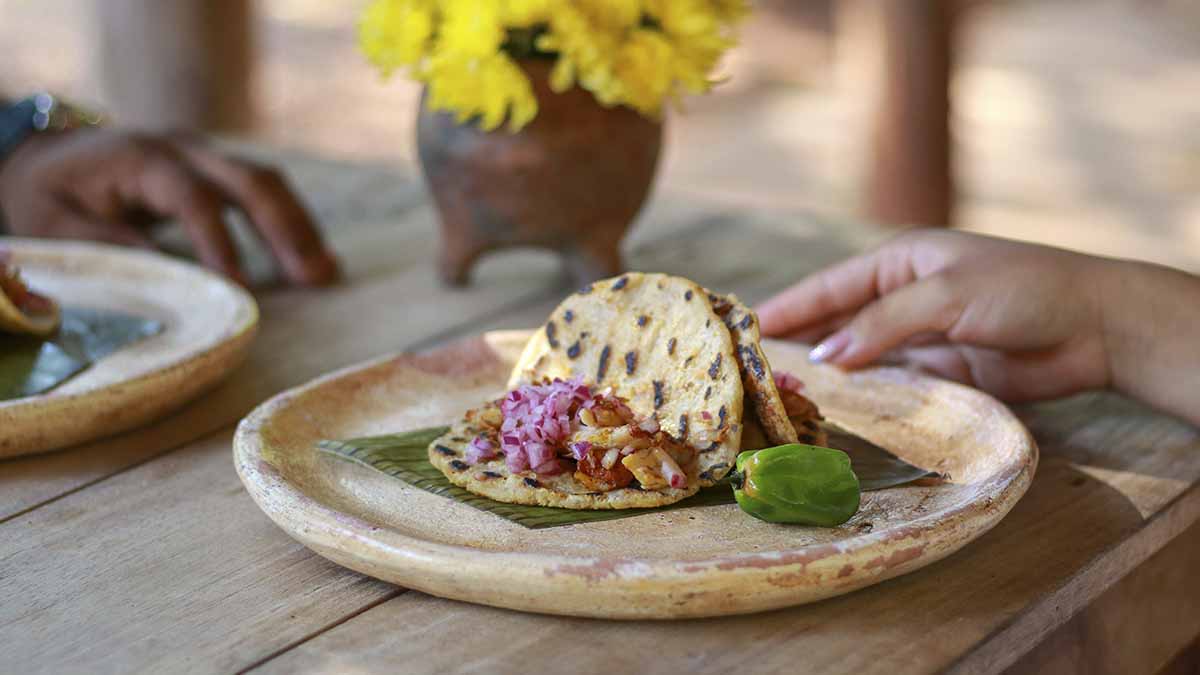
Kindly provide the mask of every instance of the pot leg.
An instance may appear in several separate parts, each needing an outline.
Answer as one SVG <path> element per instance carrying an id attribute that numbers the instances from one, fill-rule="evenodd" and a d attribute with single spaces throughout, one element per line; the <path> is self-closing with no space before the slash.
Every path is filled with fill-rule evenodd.
<path id="1" fill-rule="evenodd" d="M 439 262 L 439 272 L 442 282 L 453 287 L 464 287 L 469 283 L 472 268 L 477 260 L 484 251 L 483 247 L 469 241 L 466 237 L 458 236 L 451 236 L 444 239 Z"/>
<path id="2" fill-rule="evenodd" d="M 620 248 L 620 237 L 612 240 L 584 242 L 562 252 L 565 269 L 576 284 L 582 286 L 600 279 L 612 277 L 621 273 L 624 269 Z"/>

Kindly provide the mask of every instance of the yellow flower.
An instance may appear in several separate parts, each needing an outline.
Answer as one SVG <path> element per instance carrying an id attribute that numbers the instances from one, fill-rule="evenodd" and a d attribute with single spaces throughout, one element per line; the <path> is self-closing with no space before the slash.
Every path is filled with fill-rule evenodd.
<path id="1" fill-rule="evenodd" d="M 486 131 L 494 130 L 508 118 L 510 131 L 518 131 L 537 115 L 537 103 L 529 79 L 516 63 L 504 53 L 497 53 L 485 58 L 457 58 L 452 54 L 435 56 L 431 62 L 429 81 L 429 104 L 432 109 L 454 111 L 459 124 L 477 117 L 479 126 Z"/>
<path id="2" fill-rule="evenodd" d="M 646 29 L 637 29 L 621 47 L 614 65 L 614 79 L 620 83 L 623 102 L 648 116 L 657 117 L 661 112 L 662 103 L 670 93 L 673 80 L 671 70 L 662 66 L 673 61 L 672 46 L 660 32 Z"/>
<path id="3" fill-rule="evenodd" d="M 712 0 L 648 0 L 648 11 L 659 23 L 675 50 L 676 57 L 670 65 L 673 75 L 686 90 L 695 93 L 707 91 L 711 85 L 710 74 L 723 54 L 735 43 L 726 24 L 721 21 L 717 12 L 713 11 Z"/>
<path id="4" fill-rule="evenodd" d="M 398 67 L 416 65 L 424 55 L 433 33 L 434 15 L 434 0 L 376 0 L 366 9 L 359 27 L 361 46 L 368 59 L 379 67 L 386 76 Z"/>
<path id="5" fill-rule="evenodd" d="M 546 22 L 551 15 L 554 5 L 559 4 L 553 0 L 506 0 L 503 5 L 502 11 L 504 19 L 506 25 L 515 28 L 529 28 Z"/>
<path id="6" fill-rule="evenodd" d="M 517 131 L 536 117 L 537 103 L 529 78 L 512 56 L 524 56 L 530 44 L 556 59 L 550 75 L 550 87 L 559 93 L 577 85 L 591 92 L 601 106 L 626 105 L 652 118 L 659 115 L 665 102 L 678 98 L 681 91 L 704 92 L 712 86 L 711 74 L 722 56 L 734 43 L 734 26 L 748 11 L 747 0 L 376 0 L 369 5 L 360 24 L 360 40 L 366 56 L 386 74 L 399 67 L 408 67 L 410 76 L 427 84 L 430 107 L 455 112 L 459 121 L 477 120 L 482 129 L 493 130 L 507 120 L 510 130 Z"/>
<path id="7" fill-rule="evenodd" d="M 444 16 L 440 29 L 436 51 L 463 57 L 487 58 L 498 54 L 505 37 L 505 27 L 501 20 L 500 6 L 493 0 L 442 0 L 441 4 Z"/>

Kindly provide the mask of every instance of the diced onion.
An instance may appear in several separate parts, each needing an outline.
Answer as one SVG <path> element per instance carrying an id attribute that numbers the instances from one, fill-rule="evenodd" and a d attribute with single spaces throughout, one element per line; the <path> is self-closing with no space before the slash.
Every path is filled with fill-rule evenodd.
<path id="1" fill-rule="evenodd" d="M 616 448 L 610 448 L 605 454 L 601 461 L 601 465 L 606 469 L 611 469 L 617 462 L 621 454 L 620 450 Z"/>

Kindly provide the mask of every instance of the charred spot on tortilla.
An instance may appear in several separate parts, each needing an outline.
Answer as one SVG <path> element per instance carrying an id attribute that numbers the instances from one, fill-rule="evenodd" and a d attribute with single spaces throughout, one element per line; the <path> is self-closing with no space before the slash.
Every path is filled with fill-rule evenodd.
<path id="1" fill-rule="evenodd" d="M 564 311 L 564 319 L 567 323 L 571 323 L 574 318 L 574 314 L 572 310 L 569 309 Z"/>
<path id="2" fill-rule="evenodd" d="M 752 325 L 754 321 L 754 315 L 749 313 L 743 317 L 741 321 L 737 323 L 737 327 L 742 330 L 746 330 Z"/>
<path id="3" fill-rule="evenodd" d="M 574 359 L 578 357 L 581 351 L 581 345 L 579 340 L 578 340 L 569 346 L 566 352 L 567 356 L 571 359 Z"/>
<path id="4" fill-rule="evenodd" d="M 727 412 L 726 408 L 723 404 L 718 411 L 718 421 L 719 419 L 718 429 L 725 427 Z"/>
<path id="5" fill-rule="evenodd" d="M 655 410 L 661 409 L 664 399 L 664 383 L 660 380 L 655 380 L 652 382 L 654 393 L 654 401 L 653 405 Z"/>
<path id="6" fill-rule="evenodd" d="M 530 487 L 535 488 L 541 487 L 541 484 L 538 480 L 531 477 L 525 477 L 523 480 L 524 484 Z"/>
<path id="7" fill-rule="evenodd" d="M 722 359 L 722 355 L 718 354 L 707 371 L 710 378 L 716 379 L 721 367 Z"/>
<path id="8" fill-rule="evenodd" d="M 689 367 L 693 361 L 694 360 L 694 356 L 690 356 L 685 359 L 684 365 L 685 367 Z"/>
<path id="9" fill-rule="evenodd" d="M 586 295 L 592 292 L 593 288 L 593 284 L 587 284 L 579 289 L 576 294 L 582 295 Z"/>
<path id="10" fill-rule="evenodd" d="M 435 450 L 439 453 L 443 455 L 452 457 L 457 456 L 458 453 L 454 450 L 443 445 L 436 445 Z"/>
<path id="11" fill-rule="evenodd" d="M 502 478 L 501 474 L 493 471 L 485 471 L 481 473 L 483 477 L 492 479 L 497 478 Z"/>
<path id="12" fill-rule="evenodd" d="M 700 450 L 700 452 L 705 453 L 713 451 L 720 447 L 720 443 L 717 441 L 713 441 L 709 446 L 705 448 Z"/>
<path id="13" fill-rule="evenodd" d="M 685 301 L 689 301 L 692 299 L 693 295 L 693 291 L 689 289 L 689 290 L 685 291 L 684 296 Z"/>
<path id="14" fill-rule="evenodd" d="M 680 415 L 679 421 L 680 435 L 679 437 L 680 441 L 687 441 L 689 432 L 688 425 L 688 417 L 686 413 Z"/>
<path id="15" fill-rule="evenodd" d="M 616 281 L 612 284 L 611 289 L 615 291 L 619 291 L 625 288 L 628 282 L 628 277 L 622 276 Z"/>
<path id="16" fill-rule="evenodd" d="M 706 328 L 711 327 L 711 319 L 706 319 L 705 326 Z"/>
<path id="17" fill-rule="evenodd" d="M 704 399 L 707 400 L 711 397 L 712 389 L 711 385 L 706 388 L 704 396 Z"/>
<path id="18" fill-rule="evenodd" d="M 646 315 L 642 315 L 637 318 L 637 325 L 640 327 L 644 327 L 648 321 L 648 317 Z"/>
<path id="19" fill-rule="evenodd" d="M 676 338 L 673 337 L 668 340 L 667 345 L 667 355 L 673 355 L 674 353 L 677 341 Z"/>
<path id="20" fill-rule="evenodd" d="M 597 383 L 603 381 L 607 373 L 608 366 L 608 362 L 611 352 L 611 347 L 607 344 L 602 350 L 599 359 L 596 378 Z"/>
<path id="21" fill-rule="evenodd" d="M 547 340 L 551 348 L 558 348 L 559 344 L 557 337 L 557 326 L 552 320 L 546 324 L 545 329 Z"/>
<path id="22" fill-rule="evenodd" d="M 765 367 L 755 348 L 748 345 L 739 345 L 739 351 L 743 361 L 752 372 L 756 378 L 761 379 L 765 378 Z"/>
<path id="23" fill-rule="evenodd" d="M 629 375 L 633 375 L 637 364 L 637 354 L 633 351 L 625 353 L 624 357 L 626 374 Z"/>
<path id="24" fill-rule="evenodd" d="M 455 470 L 459 471 L 463 471 L 469 468 L 469 465 L 462 461 L 457 459 L 450 462 L 450 466 Z"/>
<path id="25" fill-rule="evenodd" d="M 712 480 L 714 475 L 718 472 L 721 472 L 724 476 L 724 472 L 728 470 L 729 466 L 728 464 L 716 464 L 700 474 L 701 479 Z"/>

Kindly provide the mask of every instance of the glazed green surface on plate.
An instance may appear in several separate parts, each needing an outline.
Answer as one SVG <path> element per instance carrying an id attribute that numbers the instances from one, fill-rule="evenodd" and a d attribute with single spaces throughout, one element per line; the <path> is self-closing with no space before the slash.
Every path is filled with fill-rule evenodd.
<path id="1" fill-rule="evenodd" d="M 63 308 L 62 323 L 56 334 L 48 338 L 0 334 L 0 401 L 15 399 L 46 393 L 82 372 L 94 363 L 129 345 L 162 332 L 164 327 L 161 322 L 114 311 L 83 308 Z"/>
<path id="2" fill-rule="evenodd" d="M 650 512 L 735 503 L 733 492 L 728 482 L 719 483 L 677 503 L 649 509 L 595 510 L 577 510 L 503 503 L 474 494 L 454 485 L 428 461 L 428 445 L 447 431 L 449 427 L 438 427 L 393 434 L 337 441 L 327 440 L 318 443 L 318 449 L 328 454 L 377 470 L 411 485 L 494 514 L 531 529 L 535 529 L 632 517 Z M 907 463 L 883 449 L 847 431 L 827 424 L 831 447 L 847 451 L 863 492 L 901 485 L 937 474 Z"/>

